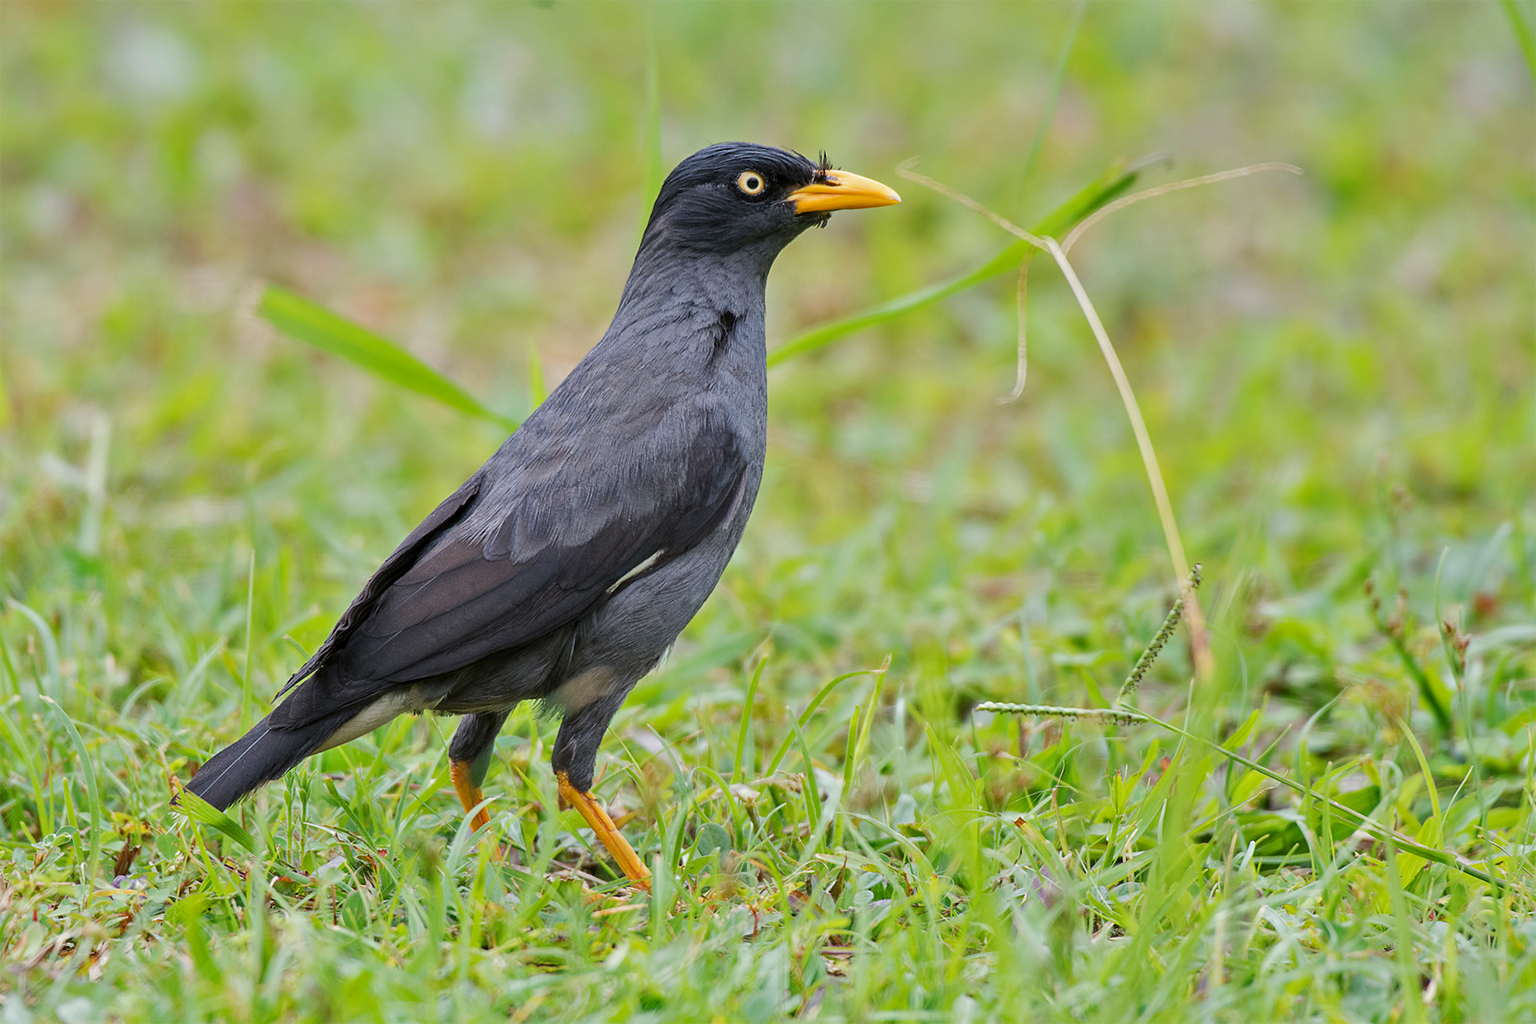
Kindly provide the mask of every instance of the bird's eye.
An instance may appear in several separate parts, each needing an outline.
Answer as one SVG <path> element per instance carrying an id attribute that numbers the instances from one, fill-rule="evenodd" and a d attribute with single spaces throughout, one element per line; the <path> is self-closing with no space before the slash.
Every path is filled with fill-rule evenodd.
<path id="1" fill-rule="evenodd" d="M 736 184 L 739 190 L 748 195 L 757 195 L 763 192 L 765 185 L 764 177 L 758 172 L 749 170 L 741 173 L 736 180 Z"/>

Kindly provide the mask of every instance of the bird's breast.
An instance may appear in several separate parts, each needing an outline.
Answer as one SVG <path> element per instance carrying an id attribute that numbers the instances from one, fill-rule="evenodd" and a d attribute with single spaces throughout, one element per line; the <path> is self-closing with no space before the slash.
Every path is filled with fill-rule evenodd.
<path id="1" fill-rule="evenodd" d="M 713 327 L 713 335 L 707 365 L 712 365 L 728 353 L 734 339 L 735 329 L 740 317 L 733 311 L 727 309 L 719 312 Z"/>

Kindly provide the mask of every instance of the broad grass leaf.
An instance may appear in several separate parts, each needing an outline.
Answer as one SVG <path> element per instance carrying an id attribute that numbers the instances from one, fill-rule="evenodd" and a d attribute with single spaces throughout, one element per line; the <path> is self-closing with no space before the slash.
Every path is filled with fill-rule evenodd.
<path id="1" fill-rule="evenodd" d="M 295 293 L 269 284 L 263 294 L 256 311 L 274 326 L 288 335 L 322 350 L 346 359 L 382 380 L 399 385 L 436 400 L 458 411 L 496 423 L 510 431 L 516 429 L 518 422 L 488 409 L 456 383 L 397 344 L 355 322 Z"/>
<path id="2" fill-rule="evenodd" d="M 229 816 L 193 792 L 183 789 L 177 794 L 176 805 L 193 820 L 213 828 L 235 842 L 249 852 L 255 852 L 257 844 L 255 838 L 246 830 Z"/>

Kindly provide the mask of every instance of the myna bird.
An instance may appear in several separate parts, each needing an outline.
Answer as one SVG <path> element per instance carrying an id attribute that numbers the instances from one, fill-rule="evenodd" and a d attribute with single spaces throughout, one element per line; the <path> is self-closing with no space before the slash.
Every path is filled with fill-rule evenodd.
<path id="1" fill-rule="evenodd" d="M 221 809 L 310 756 L 362 736 L 407 712 L 464 715 L 450 743 L 451 779 L 466 812 L 477 808 L 498 731 L 519 701 L 537 700 L 564 718 L 551 757 L 561 796 L 579 811 L 631 881 L 646 886 L 650 873 L 590 791 L 600 737 L 636 682 L 660 660 L 715 587 L 744 530 L 759 488 L 766 448 L 765 280 L 776 255 L 803 230 L 826 223 L 832 211 L 883 206 L 901 201 L 890 187 L 781 149 L 730 142 L 702 149 L 676 166 L 661 188 L 612 323 L 603 338 L 493 456 L 407 536 L 370 579 L 320 647 L 279 692 L 292 694 L 243 737 L 204 764 L 186 788 Z M 471 823 L 478 829 L 490 820 L 482 807 Z"/>

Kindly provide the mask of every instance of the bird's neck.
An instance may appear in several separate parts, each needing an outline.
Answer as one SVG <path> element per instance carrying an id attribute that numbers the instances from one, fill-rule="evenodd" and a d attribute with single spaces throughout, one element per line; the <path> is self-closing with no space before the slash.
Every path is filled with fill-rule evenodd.
<path id="1" fill-rule="evenodd" d="M 766 279 L 773 258 L 750 250 L 727 255 L 663 248 L 650 251 L 643 248 L 639 254 L 625 287 L 619 310 L 620 317 L 648 318 L 665 309 L 683 306 L 733 313 L 737 317 L 760 320 L 764 309 Z"/>

